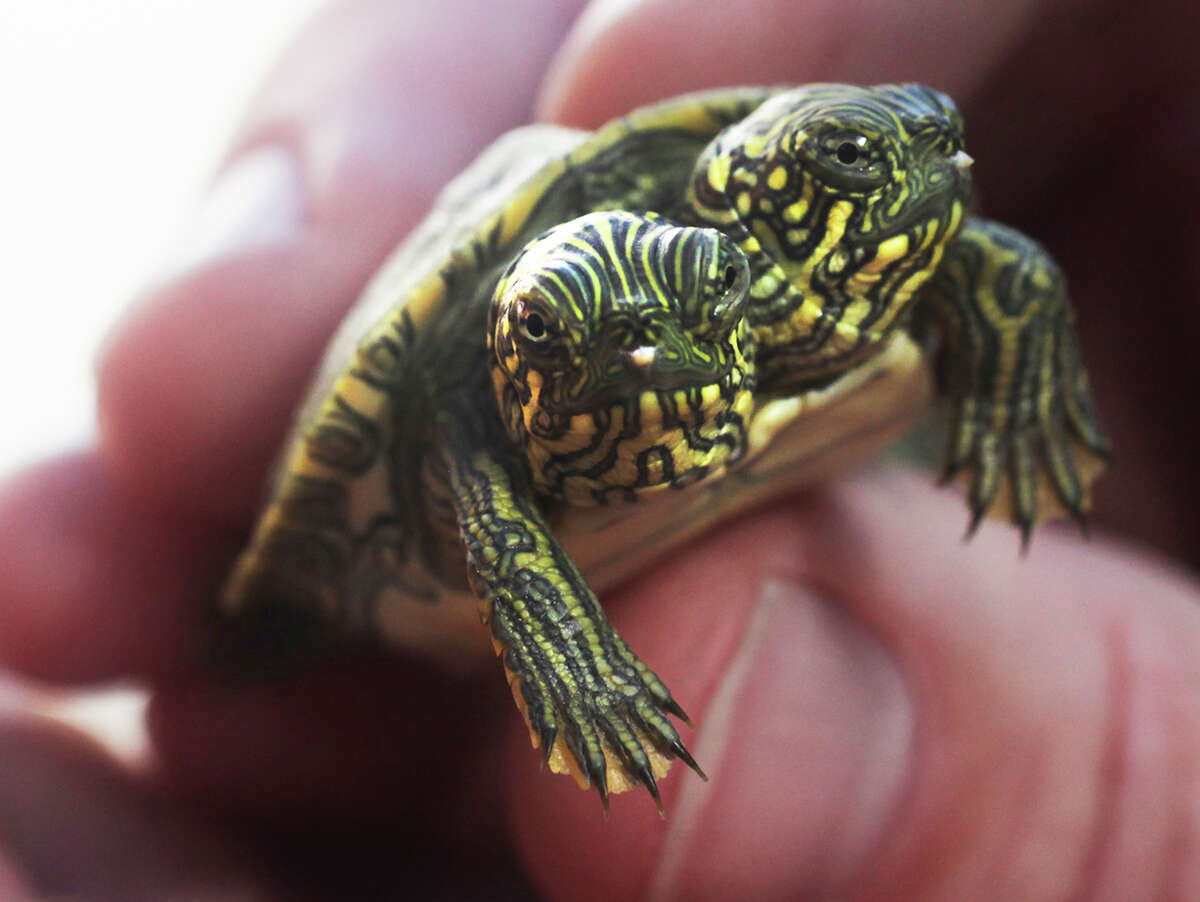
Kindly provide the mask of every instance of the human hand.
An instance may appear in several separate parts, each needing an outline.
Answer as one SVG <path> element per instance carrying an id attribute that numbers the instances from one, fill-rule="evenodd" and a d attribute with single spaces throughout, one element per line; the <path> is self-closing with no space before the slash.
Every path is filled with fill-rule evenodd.
<path id="1" fill-rule="evenodd" d="M 688 744 L 713 779 L 707 786 L 679 771 L 664 782 L 665 824 L 644 797 L 618 798 L 606 824 L 594 796 L 539 771 L 497 671 L 454 687 L 404 661 L 358 660 L 331 665 L 292 684 L 237 692 L 209 683 L 197 664 L 203 612 L 248 521 L 267 465 L 326 336 L 372 270 L 442 185 L 494 134 L 522 120 L 567 22 L 562 5 L 529 3 L 432 12 L 421 4 L 343 3 L 304 36 L 264 91 L 215 191 L 250 190 L 258 218 L 154 289 L 114 335 L 100 367 L 102 448 L 28 472 L 3 492 L 0 653 L 15 670 L 66 682 L 136 675 L 155 685 L 150 724 L 162 761 L 155 785 L 118 774 L 65 734 L 11 721 L 3 760 L 28 763 L 0 773 L 0 847 L 28 883 L 87 896 L 159 899 L 201 885 L 253 890 L 285 869 L 339 890 L 458 878 L 494 899 L 493 874 L 511 875 L 510 840 L 534 883 L 553 897 L 842 898 L 1196 898 L 1200 893 L 1196 800 L 1200 754 L 1200 588 L 1151 555 L 1046 529 L 1023 561 L 1014 534 L 992 526 L 961 547 L 965 508 L 918 477 L 886 471 L 801 497 L 722 529 L 605 601 L 624 637 L 665 679 L 699 725 Z M 943 7 L 818 8 L 758 0 L 752 15 L 649 2 L 580 26 L 556 60 L 541 92 L 543 116 L 589 126 L 642 102 L 704 85 L 825 80 L 924 80 L 950 92 L 963 106 L 989 214 L 1028 230 L 1053 248 L 1072 279 L 1087 361 L 1119 462 L 1100 487 L 1098 531 L 1142 537 L 1196 562 L 1194 450 L 1155 406 L 1182 374 L 1195 260 L 1162 244 L 1194 237 L 1196 212 L 1175 161 L 1198 136 L 1186 113 L 1200 92 L 1170 68 L 1172 29 L 1093 3 L 1087 35 L 1071 30 L 1073 9 L 1047 13 L 1033 3 L 947 15 Z M 1151 291 L 1180 327 L 1136 328 Z M 1171 228 L 1144 235 L 1148 195 Z M 1102 82 L 1116 48 L 1127 61 L 1119 81 Z M 115 834 L 159 839 L 115 848 L 99 841 Z M 1155 113 L 1125 124 L 1148 94 Z M 222 822 L 197 825 L 196 804 Z"/>

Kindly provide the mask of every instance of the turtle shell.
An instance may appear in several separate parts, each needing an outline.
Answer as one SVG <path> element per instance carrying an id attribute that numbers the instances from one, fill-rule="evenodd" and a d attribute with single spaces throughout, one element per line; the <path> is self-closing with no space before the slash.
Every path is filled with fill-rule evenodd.
<path id="1" fill-rule="evenodd" d="M 333 337 L 277 464 L 264 514 L 222 593 L 221 611 L 252 623 L 257 638 L 271 637 L 271 654 L 288 654 L 317 635 L 358 633 L 452 663 L 486 659 L 487 634 L 479 629 L 476 598 L 466 585 L 462 546 L 450 508 L 427 499 L 436 406 L 429 399 L 448 390 L 492 404 L 486 361 L 486 314 L 497 278 L 523 246 L 543 230 L 589 211 L 615 209 L 669 212 L 681 199 L 698 155 L 718 132 L 751 112 L 774 92 L 745 87 L 689 95 L 636 111 L 591 133 L 538 124 L 501 137 L 442 192 L 428 217 L 387 261 Z M 820 392 L 769 402 L 756 414 L 749 454 L 731 474 L 686 493 L 663 493 L 648 503 L 587 508 L 549 505 L 555 534 L 596 591 L 603 591 L 719 519 L 773 494 L 850 467 L 909 426 L 930 401 L 932 384 L 920 352 L 908 335 L 899 332 L 885 351 Z"/>

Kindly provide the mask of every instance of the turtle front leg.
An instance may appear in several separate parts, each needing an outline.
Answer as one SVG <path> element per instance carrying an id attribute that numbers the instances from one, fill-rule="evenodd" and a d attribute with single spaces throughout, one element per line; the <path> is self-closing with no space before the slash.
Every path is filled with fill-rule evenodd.
<path id="1" fill-rule="evenodd" d="M 607 809 L 608 795 L 643 784 L 663 811 L 656 781 L 665 774 L 676 756 L 703 777 L 667 715 L 688 719 L 665 685 L 630 649 L 616 632 L 590 588 L 551 533 L 533 496 L 514 487 L 515 477 L 508 464 L 490 450 L 457 448 L 451 441 L 444 453 L 473 585 L 481 598 L 481 617 L 489 625 L 518 707 L 526 719 L 534 746 L 540 747 L 552 771 L 572 774 L 582 788 L 596 787 Z"/>
<path id="2" fill-rule="evenodd" d="M 1062 273 L 1042 247 L 1020 233 L 987 220 L 972 218 L 946 252 L 945 258 L 917 307 L 918 327 L 940 333 L 944 341 L 938 370 L 952 409 L 942 477 L 962 477 L 968 485 L 971 534 L 985 514 L 1014 521 L 1021 529 L 1025 544 L 1035 523 L 1066 513 L 1083 526 L 1083 514 L 1090 505 L 1090 485 L 1103 469 L 1109 449 L 1095 412 L 1080 354 L 1074 319 Z"/>

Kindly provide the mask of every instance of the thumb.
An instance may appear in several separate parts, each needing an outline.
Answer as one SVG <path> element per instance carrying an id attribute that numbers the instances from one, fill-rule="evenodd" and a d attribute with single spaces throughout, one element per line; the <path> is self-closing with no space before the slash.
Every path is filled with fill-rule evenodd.
<path id="1" fill-rule="evenodd" d="M 691 749 L 711 778 L 708 785 L 683 772 L 665 780 L 666 823 L 643 798 L 620 799 L 606 824 L 593 797 L 537 773 L 535 753 L 513 749 L 513 820 L 531 870 L 555 897 L 758 898 L 1052 899 L 1153 897 L 1168 861 L 1183 899 L 1200 887 L 1200 854 L 1182 838 L 1200 835 L 1194 803 L 1200 764 L 1200 671 L 1193 652 L 1200 642 L 1199 587 L 1149 560 L 1115 547 L 1046 532 L 1023 561 L 1007 529 L 986 529 L 966 548 L 959 544 L 965 514 L 953 495 L 935 492 L 919 478 L 892 470 L 756 515 L 708 538 L 614 599 L 614 619 L 633 648 L 660 674 L 699 725 Z"/>

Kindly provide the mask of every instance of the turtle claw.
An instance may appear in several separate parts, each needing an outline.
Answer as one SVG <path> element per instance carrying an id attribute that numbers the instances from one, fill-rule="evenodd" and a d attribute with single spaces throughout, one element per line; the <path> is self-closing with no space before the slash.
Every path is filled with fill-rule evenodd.
<path id="1" fill-rule="evenodd" d="M 657 785 L 651 777 L 649 782 L 644 784 L 652 797 L 660 816 L 663 820 L 667 819 L 666 813 Z"/>
<path id="2" fill-rule="evenodd" d="M 690 727 L 694 726 L 692 720 L 675 700 L 669 697 L 660 703 L 664 711 L 678 718 Z"/>
<path id="3" fill-rule="evenodd" d="M 1098 432 L 1087 434 L 1073 428 L 1073 422 L 1061 406 L 1054 403 L 1027 421 L 1010 411 L 995 419 L 989 407 L 970 403 L 961 405 L 949 437 L 945 464 L 940 482 L 957 479 L 966 485 L 970 515 L 963 540 L 972 538 L 985 517 L 1010 520 L 1021 532 L 1021 554 L 1028 553 L 1034 527 L 1048 519 L 1065 516 L 1074 520 L 1085 539 L 1088 535 L 1086 511 L 1090 505 L 1089 486 L 1105 465 L 1106 451 Z M 1006 425 L 1001 431 L 993 431 L 997 418 Z"/>
<path id="4" fill-rule="evenodd" d="M 967 526 L 962 537 L 962 542 L 968 542 L 973 538 L 983 520 L 985 511 L 983 508 L 971 510 Z"/>
<path id="5" fill-rule="evenodd" d="M 672 753 L 682 761 L 705 782 L 709 780 L 706 774 L 696 762 L 681 741 L 677 741 L 672 744 L 671 749 Z"/>
<path id="6" fill-rule="evenodd" d="M 1031 545 L 1032 531 L 1032 523 L 1018 523 L 1021 534 L 1020 555 L 1022 558 L 1027 557 Z"/>
<path id="7" fill-rule="evenodd" d="M 657 694 L 644 685 L 630 694 L 628 684 L 619 684 L 617 691 L 602 694 L 577 715 L 589 719 L 588 730 L 599 737 L 599 755 L 576 760 L 591 785 L 597 788 L 606 811 L 610 794 L 640 785 L 648 792 L 661 816 L 666 816 L 657 780 L 666 774 L 671 759 L 678 758 L 703 777 L 703 772 L 687 750 L 667 715 L 680 716 L 681 709 L 672 701 L 661 701 Z"/>
<path id="8" fill-rule="evenodd" d="M 1090 541 L 1090 530 L 1088 520 L 1081 510 L 1071 514 L 1073 520 L 1082 538 L 1086 541 Z"/>
<path id="9" fill-rule="evenodd" d="M 515 698 L 527 722 L 534 745 L 541 747 L 543 764 L 555 772 L 572 774 L 582 788 L 595 788 L 607 813 L 611 795 L 640 785 L 649 793 L 657 809 L 666 816 L 657 781 L 666 774 L 671 760 L 677 758 L 707 780 L 667 716 L 681 711 L 661 682 L 648 669 L 635 667 L 625 658 L 633 655 L 614 634 L 612 655 L 607 657 L 609 668 L 592 670 L 591 680 L 573 680 L 575 693 L 567 693 L 568 682 L 561 672 L 549 668 L 549 662 L 523 656 L 516 646 L 506 649 L 502 659 L 509 674 Z"/>

